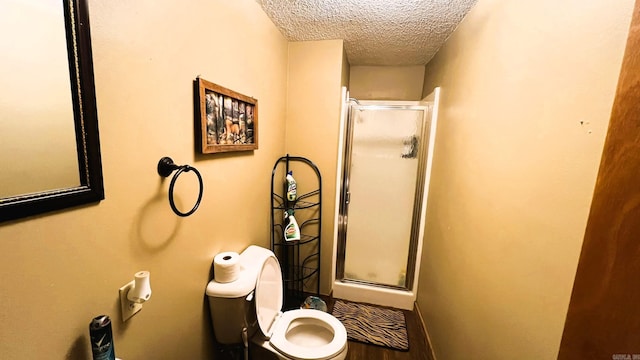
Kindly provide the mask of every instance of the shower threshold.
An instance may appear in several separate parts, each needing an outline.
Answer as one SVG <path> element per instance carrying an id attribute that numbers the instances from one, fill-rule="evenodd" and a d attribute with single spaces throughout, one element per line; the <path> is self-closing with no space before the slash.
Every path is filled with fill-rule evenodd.
<path id="1" fill-rule="evenodd" d="M 359 302 L 408 310 L 413 310 L 416 297 L 414 292 L 405 288 L 381 284 L 371 283 L 356 280 L 346 279 L 334 281 L 333 292 L 333 297 L 336 298 L 355 302 Z"/>

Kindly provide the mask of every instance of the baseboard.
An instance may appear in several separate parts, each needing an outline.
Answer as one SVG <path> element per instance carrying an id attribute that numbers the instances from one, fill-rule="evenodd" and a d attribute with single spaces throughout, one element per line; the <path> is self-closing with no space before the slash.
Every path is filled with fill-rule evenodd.
<path id="1" fill-rule="evenodd" d="M 415 306 L 415 310 L 421 323 L 424 334 L 431 353 L 431 359 L 436 360 L 436 358 L 431 339 L 430 338 L 425 322 L 419 307 L 418 303 L 416 301 Z"/>

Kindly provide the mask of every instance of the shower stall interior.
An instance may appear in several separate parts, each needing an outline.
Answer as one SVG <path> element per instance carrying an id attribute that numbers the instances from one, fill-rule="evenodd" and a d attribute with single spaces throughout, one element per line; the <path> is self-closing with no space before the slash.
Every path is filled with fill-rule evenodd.
<path id="1" fill-rule="evenodd" d="M 336 261 L 334 289 L 334 297 L 412 310 L 415 296 L 424 229 L 428 188 L 435 135 L 439 87 L 431 95 L 421 102 L 394 101 L 359 101 L 352 99 L 346 102 L 346 116 L 343 133 L 342 160 L 338 170 L 340 199 L 337 206 Z"/>

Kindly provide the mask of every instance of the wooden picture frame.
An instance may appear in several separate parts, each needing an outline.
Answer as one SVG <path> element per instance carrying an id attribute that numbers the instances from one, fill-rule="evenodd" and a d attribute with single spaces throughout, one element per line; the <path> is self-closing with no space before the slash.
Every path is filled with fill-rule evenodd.
<path id="1" fill-rule="evenodd" d="M 198 77 L 196 81 L 198 89 L 197 93 L 198 115 L 196 121 L 196 143 L 202 153 L 207 154 L 223 152 L 248 151 L 258 149 L 258 100 L 236 92 Z"/>

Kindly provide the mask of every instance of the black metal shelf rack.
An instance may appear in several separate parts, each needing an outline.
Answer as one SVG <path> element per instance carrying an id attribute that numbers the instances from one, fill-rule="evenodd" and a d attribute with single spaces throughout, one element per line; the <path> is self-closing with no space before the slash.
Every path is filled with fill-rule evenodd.
<path id="1" fill-rule="evenodd" d="M 299 308 L 305 297 L 309 295 L 318 295 L 320 283 L 320 262 L 322 215 L 322 183 L 320 171 L 314 163 L 307 158 L 287 155 L 276 160 L 273 168 L 271 182 L 271 250 L 275 253 L 282 268 L 284 284 L 284 303 L 285 309 Z M 286 225 L 284 217 L 284 212 L 293 208 L 301 233 L 300 241 L 285 241 L 284 236 L 284 229 Z M 291 202 L 286 199 L 285 177 L 289 170 L 294 170 L 294 176 L 297 181 L 298 195 L 296 200 Z M 303 189 L 312 189 L 301 194 Z"/>

